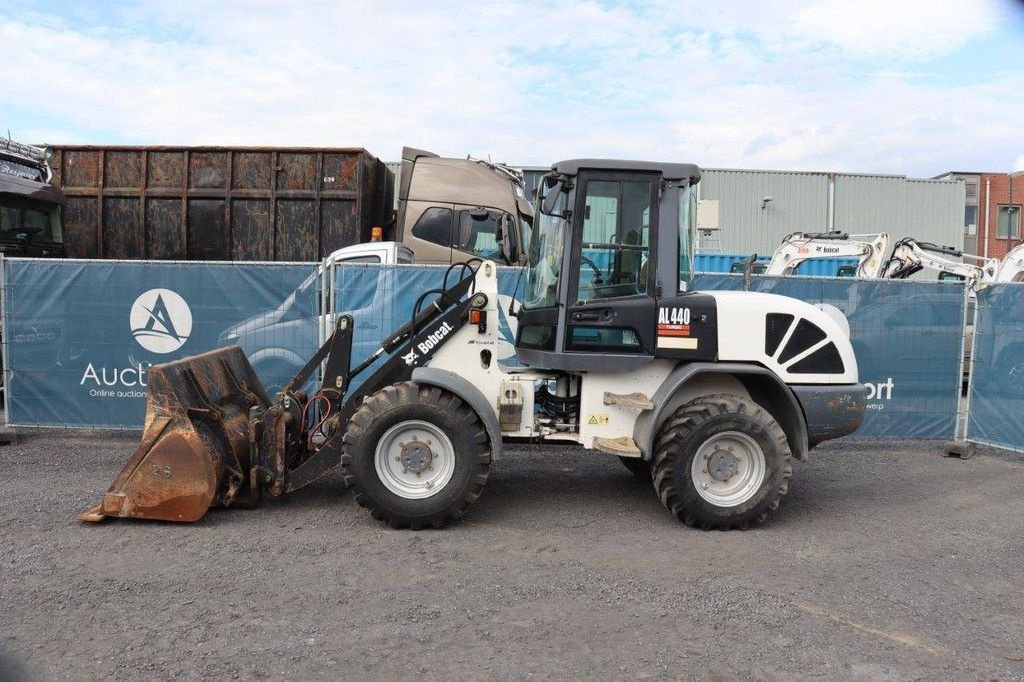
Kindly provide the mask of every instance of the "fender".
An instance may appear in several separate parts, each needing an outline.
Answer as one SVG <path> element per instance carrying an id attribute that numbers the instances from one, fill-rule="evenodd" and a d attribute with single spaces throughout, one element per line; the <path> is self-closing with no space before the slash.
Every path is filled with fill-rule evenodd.
<path id="1" fill-rule="evenodd" d="M 426 367 L 420 367 L 413 370 L 412 375 L 412 380 L 418 383 L 432 385 L 450 391 L 458 396 L 477 412 L 484 424 L 491 444 L 491 461 L 498 460 L 502 450 L 502 439 L 500 427 L 495 411 L 490 402 L 474 385 L 464 378 L 450 371 L 438 368 Z"/>
<path id="2" fill-rule="evenodd" d="M 304 366 L 308 358 L 304 359 L 296 353 L 288 349 L 284 348 L 275 347 L 273 348 L 263 348 L 248 356 L 250 363 L 254 365 L 267 360 L 280 360 L 291 363 L 297 368 Z"/>
<path id="3" fill-rule="evenodd" d="M 786 433 L 792 453 L 798 460 L 805 461 L 809 448 L 807 424 L 803 410 L 790 389 L 779 377 L 766 368 L 755 365 L 739 363 L 714 363 L 692 362 L 678 365 L 665 379 L 652 398 L 654 409 L 642 411 L 634 426 L 634 439 L 648 462 L 653 456 L 653 446 L 654 436 L 664 420 L 670 415 L 664 413 L 667 406 L 678 390 L 690 380 L 701 374 L 716 374 L 733 375 L 746 387 L 752 399 L 770 411 Z"/>

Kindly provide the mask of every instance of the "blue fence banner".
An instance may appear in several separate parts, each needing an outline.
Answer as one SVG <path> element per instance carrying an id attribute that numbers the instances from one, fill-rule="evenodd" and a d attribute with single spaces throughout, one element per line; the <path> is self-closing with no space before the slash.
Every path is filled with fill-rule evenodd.
<path id="1" fill-rule="evenodd" d="M 994 285 L 981 289 L 977 295 L 977 312 L 973 335 L 968 421 L 966 435 L 969 440 L 1019 451 L 1024 451 L 1024 387 L 1024 285 L 1016 283 Z"/>
<path id="2" fill-rule="evenodd" d="M 289 379 L 296 359 L 308 359 L 316 347 L 317 278 L 315 265 L 211 263 L 182 263 L 8 259 L 4 261 L 4 340 L 6 355 L 6 401 L 11 425 L 29 425 L 140 428 L 144 417 L 147 369 L 154 365 L 235 343 L 242 346 L 268 389 Z"/>
<path id="3" fill-rule="evenodd" d="M 378 265 L 344 264 L 337 267 L 334 283 L 336 300 L 335 314 L 349 314 L 354 318 L 353 363 L 358 362 L 372 354 L 388 334 L 411 319 L 417 299 L 423 292 L 444 287 L 447 268 L 442 266 L 408 265 Z M 498 271 L 498 295 L 499 321 L 502 340 L 497 350 L 497 361 L 509 367 L 521 366 L 515 353 L 516 318 L 508 313 L 517 284 L 521 293 L 525 287 L 525 269 L 500 267 Z M 353 380 L 352 386 L 357 387 L 383 359 Z M 448 277 L 448 287 L 459 279 L 460 270 L 452 270 Z M 425 298 L 420 308 L 425 307 L 436 297 L 432 295 Z"/>
<path id="4" fill-rule="evenodd" d="M 793 297 L 810 303 L 833 305 L 848 318 L 861 381 L 868 385 L 869 397 L 864 425 L 851 437 L 862 439 L 897 439 L 901 438 L 944 439 L 954 437 L 961 383 L 961 354 L 965 298 L 963 285 L 955 282 L 924 282 L 900 280 L 863 280 L 839 278 L 814 278 L 753 276 L 750 289 Z M 701 290 L 742 289 L 744 279 L 738 275 L 699 274 L 694 279 L 692 288 Z"/>
<path id="5" fill-rule="evenodd" d="M 320 316 L 321 278 L 318 264 L 179 263 L 8 259 L 4 269 L 4 335 L 9 419 L 15 425 L 139 428 L 144 414 L 145 378 L 149 366 L 227 345 L 241 345 L 270 393 L 281 387 L 315 352 L 319 326 L 330 321 Z M 848 317 L 862 381 L 870 386 L 869 414 L 857 438 L 949 438 L 956 421 L 964 295 L 958 283 L 916 282 L 788 277 L 753 277 L 753 289 L 788 295 L 813 303 L 834 305 Z M 344 264 L 335 270 L 335 313 L 349 313 L 355 318 L 354 363 L 368 357 L 388 334 L 411 318 L 419 294 L 442 286 L 447 267 Z M 514 294 L 526 287 L 522 268 L 499 268 L 499 320 L 503 341 L 496 360 L 508 366 L 519 365 L 514 350 L 516 318 L 508 313 Z M 740 289 L 742 276 L 703 274 L 695 276 L 693 289 Z M 459 274 L 456 269 L 448 276 L 450 285 Z"/>

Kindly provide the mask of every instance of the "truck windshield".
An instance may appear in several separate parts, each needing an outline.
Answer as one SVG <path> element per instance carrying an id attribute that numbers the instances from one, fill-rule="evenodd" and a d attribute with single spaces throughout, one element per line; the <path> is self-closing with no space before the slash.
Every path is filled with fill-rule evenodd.
<path id="1" fill-rule="evenodd" d="M 564 245 L 565 232 L 568 228 L 568 222 L 561 216 L 565 210 L 567 193 L 561 191 L 554 210 L 555 215 L 548 215 L 539 210 L 539 202 L 534 221 L 529 246 L 529 269 L 524 306 L 528 308 L 543 308 L 555 306 L 557 300 L 557 292 Z"/>
<path id="2" fill-rule="evenodd" d="M 9 240 L 28 240 L 36 242 L 62 243 L 61 217 L 59 205 L 22 200 L 16 201 L 0 200 L 0 239 Z"/>

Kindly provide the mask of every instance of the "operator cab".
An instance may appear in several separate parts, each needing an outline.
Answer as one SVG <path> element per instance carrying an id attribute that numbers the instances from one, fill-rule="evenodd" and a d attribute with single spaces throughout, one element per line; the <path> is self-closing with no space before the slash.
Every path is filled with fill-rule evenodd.
<path id="1" fill-rule="evenodd" d="M 697 338 L 690 336 L 692 313 L 714 305 L 689 295 L 686 305 L 673 305 L 686 290 L 692 273 L 692 236 L 695 218 L 693 189 L 701 176 L 697 165 L 601 160 L 573 160 L 557 163 L 541 182 L 530 244 L 528 279 L 519 322 L 516 346 L 520 360 L 531 367 L 571 371 L 584 370 L 620 371 L 642 366 L 657 356 L 697 359 L 713 351 L 714 341 L 708 341 L 696 354 Z"/>

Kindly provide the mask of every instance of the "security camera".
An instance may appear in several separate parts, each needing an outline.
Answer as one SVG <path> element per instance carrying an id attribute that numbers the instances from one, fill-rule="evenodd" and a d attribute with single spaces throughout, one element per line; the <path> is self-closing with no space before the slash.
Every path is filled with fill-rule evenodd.
<path id="1" fill-rule="evenodd" d="M 772 197 L 768 195 L 765 195 L 762 200 L 762 204 L 761 208 L 764 209 L 767 205 L 768 203 L 772 201 Z"/>

